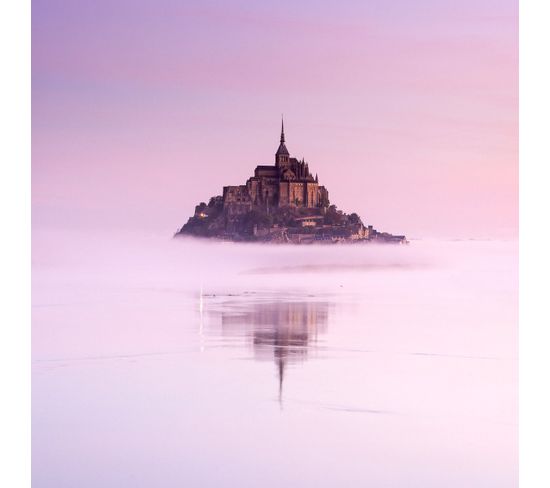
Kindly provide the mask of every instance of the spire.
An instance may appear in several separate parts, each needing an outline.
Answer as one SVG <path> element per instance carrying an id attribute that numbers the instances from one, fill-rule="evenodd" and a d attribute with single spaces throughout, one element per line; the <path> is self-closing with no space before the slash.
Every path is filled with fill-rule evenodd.
<path id="1" fill-rule="evenodd" d="M 284 162 L 288 163 L 288 158 L 289 154 L 288 150 L 285 145 L 284 125 L 283 116 L 281 119 L 281 131 L 280 144 L 278 149 L 276 153 L 276 163 L 279 164 L 280 162 Z"/>

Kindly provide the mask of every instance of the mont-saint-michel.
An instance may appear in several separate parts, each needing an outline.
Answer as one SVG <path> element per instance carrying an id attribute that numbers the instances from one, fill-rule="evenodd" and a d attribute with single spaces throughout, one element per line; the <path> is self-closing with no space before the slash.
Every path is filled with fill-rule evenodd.
<path id="1" fill-rule="evenodd" d="M 258 165 L 253 174 L 244 185 L 223 186 L 223 195 L 212 196 L 207 203 L 203 202 L 196 206 L 194 214 L 182 228 L 176 233 L 174 237 L 191 236 L 225 240 L 304 244 L 321 243 L 381 242 L 407 244 L 406 236 L 377 231 L 372 225 L 365 225 L 357 213 L 346 214 L 330 202 L 327 188 L 319 184 L 318 175 L 314 176 L 307 162 L 290 156 L 285 143 L 284 122 L 281 121 L 280 143 L 276 152 L 274 165 Z"/>

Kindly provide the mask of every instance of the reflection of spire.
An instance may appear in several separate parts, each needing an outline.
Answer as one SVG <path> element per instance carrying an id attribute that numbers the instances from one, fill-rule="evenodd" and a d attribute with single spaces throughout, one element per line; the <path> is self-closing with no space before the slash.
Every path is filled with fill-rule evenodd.
<path id="1" fill-rule="evenodd" d="M 282 410 L 282 390 L 283 388 L 284 370 L 285 363 L 281 355 L 278 361 L 279 386 L 279 402 Z"/>

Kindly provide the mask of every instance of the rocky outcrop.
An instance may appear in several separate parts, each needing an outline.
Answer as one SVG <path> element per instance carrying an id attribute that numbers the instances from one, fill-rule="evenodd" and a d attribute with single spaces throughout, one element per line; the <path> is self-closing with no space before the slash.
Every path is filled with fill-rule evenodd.
<path id="1" fill-rule="evenodd" d="M 337 209 L 335 205 L 322 208 L 312 208 L 287 206 L 268 209 L 262 206 L 252 206 L 244 212 L 234 212 L 230 207 L 224 206 L 222 197 L 212 197 L 207 205 L 204 201 L 195 207 L 195 213 L 175 235 L 176 237 L 191 236 L 236 241 L 306 244 L 322 243 L 361 242 L 369 241 L 374 242 L 407 243 L 405 236 L 396 236 L 376 231 L 372 226 L 365 226 L 356 213 L 347 214 Z"/>

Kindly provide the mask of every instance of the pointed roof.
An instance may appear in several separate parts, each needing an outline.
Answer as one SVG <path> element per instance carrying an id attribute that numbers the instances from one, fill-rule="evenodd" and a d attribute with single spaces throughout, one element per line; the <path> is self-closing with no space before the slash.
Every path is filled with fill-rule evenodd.
<path id="1" fill-rule="evenodd" d="M 278 155 L 289 155 L 289 152 L 285 145 L 284 124 L 283 118 L 282 117 L 281 124 L 281 129 L 280 144 L 278 149 L 276 153 L 276 157 Z"/>

